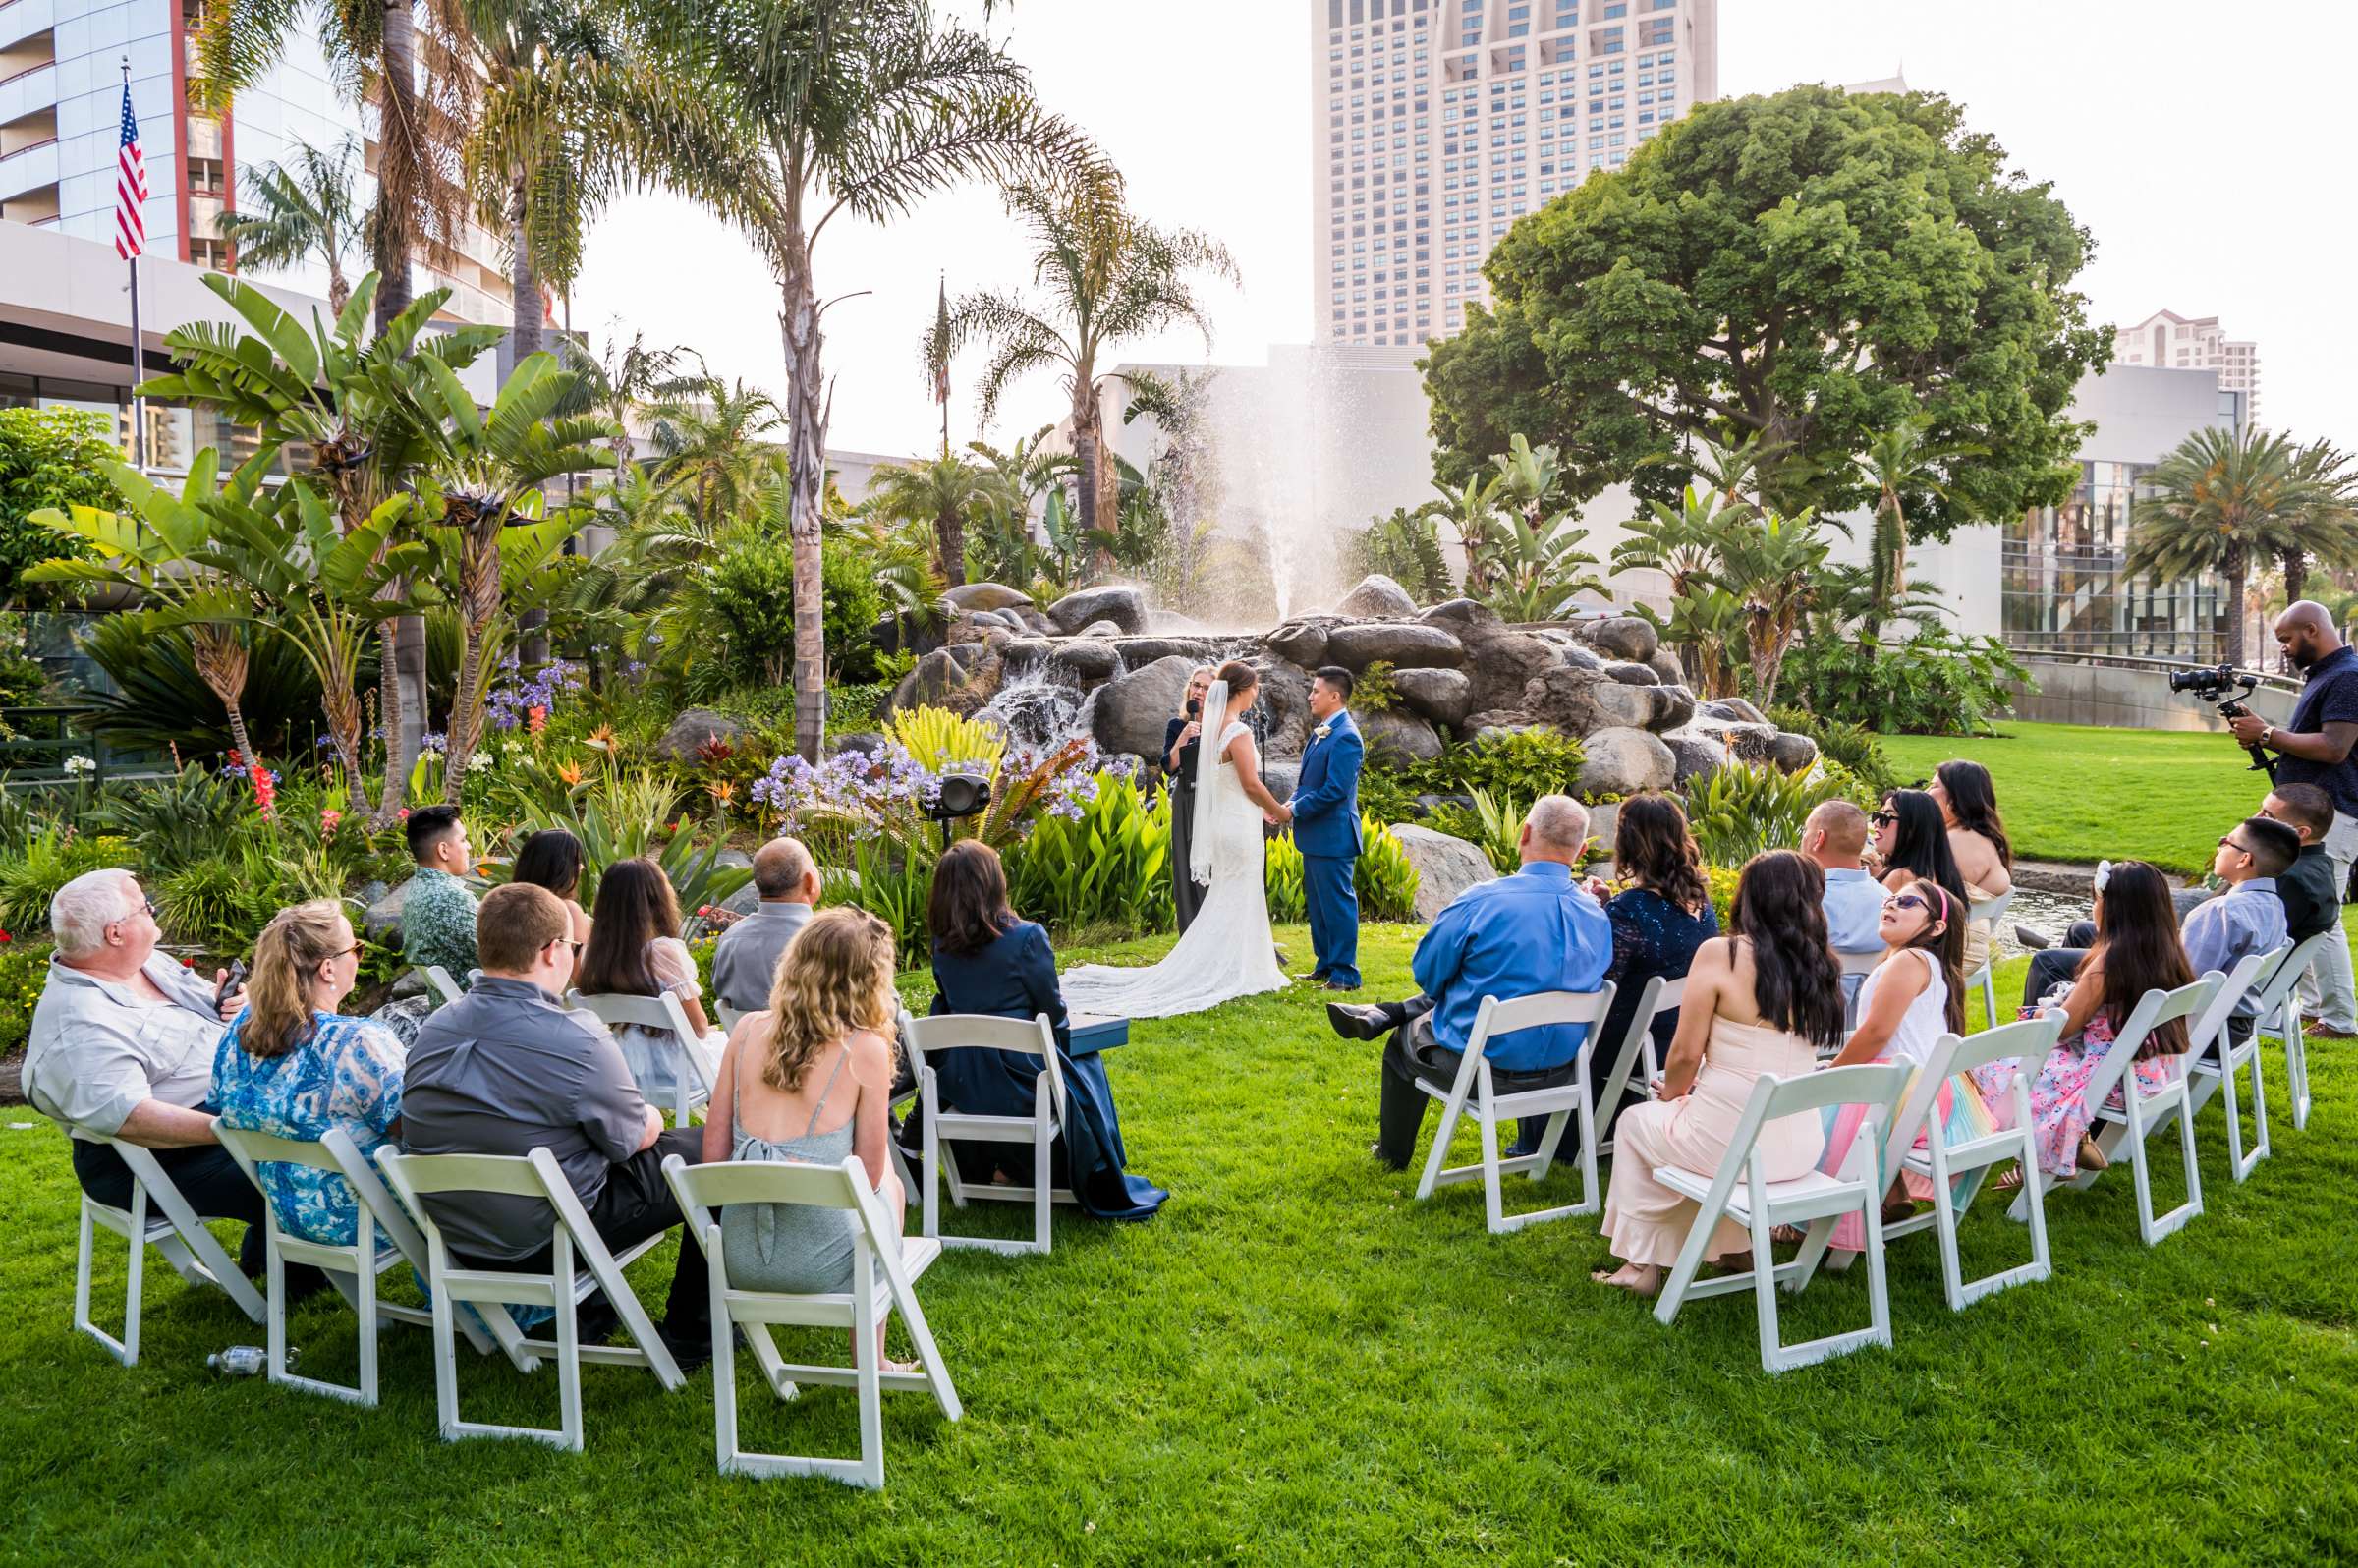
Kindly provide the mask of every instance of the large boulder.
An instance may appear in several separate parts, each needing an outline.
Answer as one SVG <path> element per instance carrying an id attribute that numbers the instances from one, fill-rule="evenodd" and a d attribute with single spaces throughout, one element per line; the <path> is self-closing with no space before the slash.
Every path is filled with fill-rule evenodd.
<path id="1" fill-rule="evenodd" d="M 1770 758 L 1780 770 L 1789 773 L 1801 772 L 1813 767 L 1819 758 L 1820 749 L 1815 740 L 1800 734 L 1780 731 L 1775 733 L 1770 743 Z"/>
<path id="2" fill-rule="evenodd" d="M 1061 634 L 1073 635 L 1100 620 L 1113 622 L 1119 632 L 1134 634 L 1146 632 L 1147 612 L 1144 592 L 1136 587 L 1116 584 L 1081 589 L 1066 595 L 1047 607 L 1045 614 Z"/>
<path id="3" fill-rule="evenodd" d="M 967 688 L 968 674 L 953 648 L 945 647 L 926 654 L 895 688 L 888 701 L 888 711 L 896 712 L 923 706 L 940 706 L 962 711 L 972 705 Z"/>
<path id="4" fill-rule="evenodd" d="M 1683 789 L 1696 780 L 1707 779 L 1726 765 L 1728 758 L 1727 748 L 1716 737 L 1685 729 L 1677 729 L 1660 736 L 1671 751 L 1675 763 L 1674 786 Z"/>
<path id="5" fill-rule="evenodd" d="M 1083 638 L 1110 640 L 1124 635 L 1124 628 L 1118 623 L 1110 619 L 1097 619 L 1083 627 L 1075 635 Z"/>
<path id="6" fill-rule="evenodd" d="M 1694 716 L 1696 705 L 1693 694 L 1682 685 L 1662 685 L 1654 689 L 1655 715 L 1647 727 L 1658 734 L 1687 725 Z"/>
<path id="7" fill-rule="evenodd" d="M 1502 619 L 1495 611 L 1474 599 L 1460 597 L 1444 601 L 1422 613 L 1418 618 L 1422 623 L 1460 628 L 1483 626 L 1494 627 L 1502 624 Z"/>
<path id="8" fill-rule="evenodd" d="M 1042 612 L 1030 604 L 1010 610 L 1028 631 L 1037 636 L 1047 637 L 1058 635 L 1056 625 Z"/>
<path id="9" fill-rule="evenodd" d="M 1026 672 L 1047 664 L 1061 644 L 1045 637 L 1019 637 L 1011 640 L 999 649 L 1003 667 L 1010 674 Z"/>
<path id="10" fill-rule="evenodd" d="M 1376 661 L 1389 662 L 1396 668 L 1456 668 L 1464 662 L 1466 650 L 1460 639 L 1445 629 L 1413 622 L 1397 621 L 1341 625 L 1333 629 L 1326 644 L 1325 661 L 1357 671 Z"/>
<path id="11" fill-rule="evenodd" d="M 1637 616 L 1618 616 L 1575 623 L 1578 634 L 1592 645 L 1612 658 L 1638 662 L 1649 660 L 1659 647 L 1659 636 L 1653 623 Z"/>
<path id="12" fill-rule="evenodd" d="M 1675 759 L 1668 746 L 1657 736 L 1636 727 L 1612 726 L 1590 733 L 1584 739 L 1585 759 L 1576 784 L 1581 795 L 1629 795 L 1669 788 L 1675 780 Z"/>
<path id="13" fill-rule="evenodd" d="M 1516 708 L 1491 708 L 1471 713 L 1461 726 L 1461 733 L 1468 742 L 1475 743 L 1503 738 L 1538 726 L 1539 722 L 1532 714 Z"/>
<path id="14" fill-rule="evenodd" d="M 964 584 L 946 590 L 941 597 L 959 611 L 997 611 L 1033 607 L 1034 601 L 1030 595 L 1012 588 L 993 582 L 984 581 Z"/>
<path id="15" fill-rule="evenodd" d="M 1391 763 L 1403 764 L 1435 759 L 1443 754 L 1442 742 L 1432 726 L 1416 714 L 1384 711 L 1355 711 L 1354 717 L 1364 737 L 1367 759 L 1372 764 Z"/>
<path id="16" fill-rule="evenodd" d="M 1649 728 L 1655 716 L 1656 688 L 1629 687 L 1599 673 L 1559 665 L 1545 670 L 1526 684 L 1518 704 L 1522 709 L 1569 733 L 1584 736 L 1595 730 L 1617 727 Z"/>
<path id="17" fill-rule="evenodd" d="M 1462 723 L 1471 709 L 1472 686 L 1468 677 L 1460 670 L 1433 668 L 1410 668 L 1395 671 L 1393 682 L 1407 707 L 1438 727 L 1453 729 Z"/>
<path id="18" fill-rule="evenodd" d="M 1091 711 L 1091 733 L 1103 751 L 1152 757 L 1159 752 L 1168 720 L 1179 713 L 1193 662 L 1174 654 L 1115 677 L 1097 691 Z"/>
<path id="19" fill-rule="evenodd" d="M 873 754 L 882 751 L 887 743 L 885 734 L 875 731 L 828 732 L 821 743 L 824 755 L 831 756 L 846 752 Z"/>
<path id="20" fill-rule="evenodd" d="M 1727 758 L 1757 765 L 1774 765 L 1777 730 L 1765 723 L 1731 721 L 1712 712 L 1719 703 L 1704 703 L 1684 728 L 1690 732 L 1710 736 L 1723 747 Z"/>
<path id="21" fill-rule="evenodd" d="M 1659 673 L 1649 663 L 1623 662 L 1610 662 L 1605 667 L 1605 674 L 1612 679 L 1626 685 L 1658 686 L 1662 684 Z"/>
<path id="22" fill-rule="evenodd" d="M 367 935 L 380 941 L 398 941 L 403 910 L 412 885 L 412 881 L 406 880 L 366 905 L 364 916 L 364 926 Z"/>
<path id="23" fill-rule="evenodd" d="M 1430 924 L 1451 902 L 1473 886 L 1495 878 L 1495 870 L 1479 847 L 1462 840 L 1414 823 L 1392 824 L 1391 831 L 1420 876 L 1414 906 L 1417 921 Z"/>
<path id="24" fill-rule="evenodd" d="M 1757 724 L 1766 724 L 1769 721 L 1762 711 L 1748 700 L 1740 698 L 1725 698 L 1703 702 L 1698 711 L 1704 716 L 1727 722 Z"/>
<path id="25" fill-rule="evenodd" d="M 1418 607 L 1413 597 L 1394 580 L 1382 574 L 1369 574 L 1334 606 L 1335 615 L 1349 619 L 1408 619 L 1418 615 Z"/>
<path id="26" fill-rule="evenodd" d="M 1208 640 L 1174 636 L 1151 635 L 1114 638 L 1112 644 L 1127 667 L 1138 667 L 1163 657 L 1176 655 L 1188 658 L 1199 664 L 1217 663 L 1217 646 Z"/>
<path id="27" fill-rule="evenodd" d="M 1665 644 L 1658 647 L 1648 663 L 1656 671 L 1663 685 L 1684 685 L 1686 677 L 1677 654 Z"/>
<path id="28" fill-rule="evenodd" d="M 1263 757 L 1261 770 L 1263 783 L 1275 798 L 1281 801 L 1288 800 L 1298 785 L 1301 764 L 1299 758 L 1283 759 L 1272 757 Z"/>
<path id="29" fill-rule="evenodd" d="M 694 763 L 708 746 L 723 742 L 733 750 L 743 742 L 746 732 L 744 724 L 733 717 L 705 708 L 691 708 L 677 715 L 655 745 L 658 755 L 675 763 Z"/>
<path id="30" fill-rule="evenodd" d="M 1596 845 L 1600 857 L 1611 861 L 1615 855 L 1618 821 L 1621 811 L 1620 803 L 1602 802 L 1591 807 L 1589 836 Z"/>
<path id="31" fill-rule="evenodd" d="M 1087 685 L 1111 678 L 1123 663 L 1113 644 L 1095 636 L 1074 638 L 1055 644 L 1050 663 L 1060 675 L 1068 673 Z"/>
<path id="32" fill-rule="evenodd" d="M 1325 662 L 1329 632 L 1336 623 L 1328 619 L 1295 619 L 1282 623 L 1262 639 L 1263 644 L 1276 655 L 1305 668 L 1314 668 Z"/>
<path id="33" fill-rule="evenodd" d="M 1259 702 L 1265 719 L 1262 747 L 1269 756 L 1299 756 L 1304 750 L 1312 723 L 1309 709 L 1312 676 L 1283 659 L 1262 655 L 1249 660 L 1261 677 Z"/>

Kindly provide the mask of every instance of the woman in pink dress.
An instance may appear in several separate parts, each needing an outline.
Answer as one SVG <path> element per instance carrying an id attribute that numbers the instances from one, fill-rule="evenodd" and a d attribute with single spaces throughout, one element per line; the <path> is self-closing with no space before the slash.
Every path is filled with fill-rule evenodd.
<path id="1" fill-rule="evenodd" d="M 1703 943 L 1689 969 L 1677 1032 L 1654 1100 L 1629 1109 L 1620 1118 L 1602 1229 L 1622 1268 L 1593 1274 L 1601 1283 L 1652 1297 L 1694 1223 L 1696 1204 L 1655 1179 L 1656 1166 L 1673 1165 L 1710 1177 L 1722 1164 L 1755 1083 L 1763 1074 L 1793 1078 L 1816 1071 L 1816 1048 L 1840 1044 L 1844 1013 L 1839 968 L 1831 952 L 1823 911 L 1824 877 L 1816 864 L 1789 850 L 1758 856 L 1744 868 L 1733 903 L 1730 936 Z M 1768 1181 L 1793 1180 L 1813 1168 L 1825 1145 L 1822 1119 L 1814 1112 L 1779 1119 L 1763 1128 L 1754 1152 Z M 1706 1257 L 1728 1261 L 1748 1252 L 1749 1238 L 1742 1228 L 1722 1218 L 1710 1240 Z"/>

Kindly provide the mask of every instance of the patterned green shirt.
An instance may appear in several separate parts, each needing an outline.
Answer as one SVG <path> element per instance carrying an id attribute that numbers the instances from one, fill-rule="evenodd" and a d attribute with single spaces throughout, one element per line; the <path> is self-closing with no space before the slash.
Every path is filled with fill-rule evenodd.
<path id="1" fill-rule="evenodd" d="M 469 972 L 477 966 L 477 897 L 461 880 L 437 868 L 419 868 L 401 911 L 405 955 L 414 968 L 439 964 L 462 988 L 467 984 Z"/>

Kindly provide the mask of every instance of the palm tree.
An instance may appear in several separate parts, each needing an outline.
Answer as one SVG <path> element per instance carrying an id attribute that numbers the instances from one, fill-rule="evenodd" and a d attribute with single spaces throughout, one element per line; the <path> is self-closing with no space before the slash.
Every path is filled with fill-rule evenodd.
<path id="1" fill-rule="evenodd" d="M 679 131 L 677 183 L 745 230 L 768 262 L 779 292 L 781 332 L 790 375 L 787 416 L 795 570 L 797 748 L 808 760 L 817 760 L 825 719 L 820 556 L 828 404 L 813 250 L 831 222 L 845 214 L 878 223 L 907 212 L 935 191 L 975 178 L 1003 182 L 1072 170 L 1099 170 L 1099 160 L 1083 134 L 1037 103 L 1025 70 L 979 31 L 937 21 L 927 0 L 688 0 L 666 32 L 684 80 L 694 83 L 704 114 Z"/>
<path id="2" fill-rule="evenodd" d="M 1558 617 L 1566 601 L 1583 590 L 1602 591 L 1604 584 L 1587 569 L 1600 565 L 1597 557 L 1582 548 L 1589 531 L 1571 526 L 1574 514 L 1567 511 L 1554 514 L 1536 527 L 1518 513 L 1507 514 L 1495 564 L 1500 581 L 1487 602 L 1510 621 L 1541 621 Z"/>
<path id="3" fill-rule="evenodd" d="M 2291 462 L 2295 478 L 2318 491 L 2312 504 L 2293 530 L 2293 536 L 2279 542 L 2276 549 L 2287 604 L 2304 598 L 2308 573 L 2313 559 L 2330 573 L 2358 565 L 2358 459 L 2323 439 L 2298 447 Z"/>
<path id="4" fill-rule="evenodd" d="M 648 349 L 643 333 L 635 333 L 626 346 L 610 334 L 603 356 L 592 355 L 584 344 L 571 335 L 559 335 L 556 348 L 562 364 L 576 376 L 574 396 L 565 412 L 601 411 L 616 428 L 612 444 L 619 469 L 627 470 L 636 458 L 636 442 L 627 425 L 631 416 L 642 407 L 677 394 L 684 386 L 680 368 L 687 352 L 681 348 Z"/>
<path id="5" fill-rule="evenodd" d="M 519 362 L 487 412 L 478 411 L 472 395 L 440 361 L 422 360 L 436 396 L 424 433 L 434 452 L 425 474 L 442 513 L 429 523 L 444 561 L 442 588 L 461 619 L 462 652 L 445 750 L 445 801 L 458 805 L 468 764 L 479 737 L 495 633 L 507 604 L 503 549 L 541 565 L 586 519 L 570 510 L 555 521 L 541 521 L 544 483 L 551 477 L 610 466 L 611 454 L 594 444 L 611 432 L 602 417 L 557 414 L 573 383 L 552 355 L 541 353 Z"/>
<path id="6" fill-rule="evenodd" d="M 427 0 L 428 30 L 445 46 L 420 51 L 415 0 L 215 0 L 203 8 L 195 42 L 196 70 L 189 84 L 192 100 L 209 110 L 227 109 L 236 92 L 253 86 L 281 59 L 288 39 L 303 30 L 315 35 L 335 80 L 376 112 L 376 201 L 364 231 L 372 268 L 383 280 L 375 302 L 377 331 L 384 334 L 412 304 L 411 253 L 421 242 L 445 240 L 457 225 L 457 167 L 460 140 L 473 122 L 473 78 L 453 44 L 465 37 L 465 22 L 454 0 Z"/>
<path id="7" fill-rule="evenodd" d="M 2243 593 L 2256 555 L 2273 556 L 2285 547 L 2299 548 L 2299 524 L 2333 501 L 2330 484 L 2298 467 L 2296 449 L 2286 436 L 2265 430 L 2233 431 L 2215 427 L 2191 434 L 2145 477 L 2149 492 L 2132 503 L 2130 547 L 2123 560 L 2123 572 L 2172 583 L 2215 570 L 2224 578 L 2229 610 L 2225 657 L 2238 667 L 2247 661 Z"/>
<path id="8" fill-rule="evenodd" d="M 332 313 L 340 314 L 351 295 L 343 260 L 363 229 L 355 200 L 362 157 L 357 137 L 348 136 L 329 153 L 303 141 L 287 161 L 250 166 L 242 177 L 243 210 L 220 216 L 220 237 L 234 245 L 241 268 L 293 268 L 317 255 L 328 271 L 328 298 Z"/>
<path id="9" fill-rule="evenodd" d="M 1426 514 L 1445 522 L 1455 531 L 1464 557 L 1463 588 L 1468 596 L 1480 596 L 1488 590 L 1489 575 L 1488 555 L 1500 523 L 1499 510 L 1504 478 L 1494 474 L 1488 481 L 1469 479 L 1461 489 L 1454 489 L 1436 478 L 1432 483 L 1439 499 L 1425 503 Z"/>
<path id="10" fill-rule="evenodd" d="M 1811 508 L 1789 517 L 1768 509 L 1731 521 L 1715 545 L 1714 582 L 1742 604 L 1746 644 L 1753 677 L 1754 700 L 1764 710 L 1774 702 L 1784 657 L 1801 629 L 1803 617 L 1812 604 L 1831 547 Z"/>
<path id="11" fill-rule="evenodd" d="M 1044 303 L 1037 307 L 1020 294 L 983 291 L 963 297 L 953 308 L 950 329 L 953 348 L 987 343 L 991 353 L 979 384 L 982 416 L 987 422 L 1011 379 L 1036 368 L 1058 370 L 1070 403 L 1072 446 L 1080 461 L 1079 515 L 1085 531 L 1114 532 L 1118 500 L 1111 490 L 1113 469 L 1103 427 L 1102 397 L 1107 381 L 1122 379 L 1131 387 L 1134 412 L 1176 413 L 1179 395 L 1160 379 L 1134 372 L 1118 378 L 1099 369 L 1114 348 L 1182 325 L 1196 327 L 1209 351 L 1211 323 L 1189 279 L 1197 272 L 1238 282 L 1237 267 L 1221 243 L 1196 230 L 1161 230 L 1129 212 L 1116 190 L 1097 182 L 1073 181 L 1055 185 L 1024 184 L 1006 192 L 1007 208 L 1032 236 L 1034 282 L 1047 290 Z"/>
<path id="12" fill-rule="evenodd" d="M 1906 590 L 1908 532 L 1906 502 L 1912 497 L 1947 498 L 1946 477 L 1959 458 L 1986 455 L 1989 449 L 1981 445 L 1935 440 L 1931 435 L 1932 419 L 1921 415 L 1902 420 L 1879 434 L 1854 464 L 1859 482 L 1877 493 L 1871 561 L 1872 608 L 1862 625 L 1867 641 L 1880 641 L 1881 628 Z"/>
<path id="13" fill-rule="evenodd" d="M 770 396 L 739 380 L 729 384 L 707 374 L 674 381 L 662 400 L 650 409 L 654 478 L 666 488 L 683 492 L 701 527 L 710 533 L 747 510 L 772 471 L 786 462 L 786 447 L 768 436 L 786 425 L 787 414 Z"/>
<path id="14" fill-rule="evenodd" d="M 897 465 L 879 469 L 872 477 L 870 492 L 860 510 L 888 520 L 925 523 L 932 530 L 937 570 L 946 586 L 954 588 L 965 583 L 966 522 L 969 515 L 989 505 L 992 494 L 991 476 L 965 457 L 945 450 L 939 458 L 921 464 Z"/>

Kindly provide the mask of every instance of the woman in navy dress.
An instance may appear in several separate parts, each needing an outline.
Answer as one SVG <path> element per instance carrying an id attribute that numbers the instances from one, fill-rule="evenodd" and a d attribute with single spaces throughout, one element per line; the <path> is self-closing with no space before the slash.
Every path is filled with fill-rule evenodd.
<path id="1" fill-rule="evenodd" d="M 1045 1012 L 1052 1027 L 1068 1105 L 1054 1152 L 1053 1185 L 1070 1187 L 1085 1211 L 1102 1218 L 1146 1218 L 1154 1213 L 1168 1193 L 1124 1171 L 1126 1160 L 1112 1093 L 1099 1054 L 1072 1057 L 1066 1009 L 1058 984 L 1053 951 L 1042 926 L 1020 919 L 1010 907 L 1003 867 L 996 852 L 976 840 L 963 840 L 948 848 L 935 869 L 927 916 L 936 992 L 931 1014 L 972 1014 L 1030 1019 Z M 1040 1064 L 1036 1057 L 982 1048 L 961 1048 L 928 1055 L 944 1108 L 968 1113 L 1024 1117 L 1033 1115 Z M 1019 1186 L 1033 1183 L 1030 1150 L 1006 1144 L 952 1145 L 962 1179 L 985 1183 L 1000 1171 Z M 903 1132 L 904 1148 L 917 1142 L 913 1127 Z"/>
<path id="2" fill-rule="evenodd" d="M 1591 1093 L 1600 1096 L 1647 981 L 1658 976 L 1666 980 L 1684 980 L 1697 949 L 1720 932 L 1698 851 L 1680 801 L 1665 795 L 1643 795 L 1624 802 L 1617 824 L 1613 859 L 1625 888 L 1605 904 L 1612 926 L 1613 956 L 1606 976 L 1618 987 L 1590 1065 Z M 1643 1064 L 1633 1073 L 1620 1105 L 1597 1105 L 1603 1137 L 1626 1104 L 1646 1098 Z M 1675 1010 L 1657 1015 L 1651 1025 L 1658 1062 L 1666 1059 L 1678 1021 Z"/>

